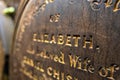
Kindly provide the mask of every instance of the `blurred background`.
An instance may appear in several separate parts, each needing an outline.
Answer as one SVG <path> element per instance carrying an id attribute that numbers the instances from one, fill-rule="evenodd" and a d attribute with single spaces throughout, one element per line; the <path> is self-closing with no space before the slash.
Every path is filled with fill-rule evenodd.
<path id="1" fill-rule="evenodd" d="M 0 0 L 0 80 L 9 80 L 9 59 L 10 49 L 11 51 L 10 47 L 12 42 L 14 30 L 15 28 L 15 17 L 19 4 L 21 0 Z"/>

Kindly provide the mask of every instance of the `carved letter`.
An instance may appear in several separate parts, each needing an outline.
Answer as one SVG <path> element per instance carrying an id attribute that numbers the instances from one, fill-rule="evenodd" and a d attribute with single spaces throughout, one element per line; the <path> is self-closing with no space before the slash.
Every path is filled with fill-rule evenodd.
<path id="1" fill-rule="evenodd" d="M 38 34 L 33 34 L 33 41 L 37 41 L 37 37 L 36 39 L 37 35 Z"/>
<path id="2" fill-rule="evenodd" d="M 107 77 L 108 73 L 107 69 L 104 67 L 99 70 L 99 75 L 102 77 Z"/>
<path id="3" fill-rule="evenodd" d="M 116 65 L 114 65 L 112 66 L 107 69 L 110 73 L 110 76 L 106 78 L 113 80 L 116 80 L 114 78 L 114 74 L 118 69 L 119 71 L 119 67 Z"/>
<path id="4" fill-rule="evenodd" d="M 44 34 L 44 41 L 45 43 L 49 43 L 49 35 L 48 34 Z"/>
<path id="5" fill-rule="evenodd" d="M 56 44 L 55 36 L 53 34 L 51 35 L 51 39 L 50 43 Z"/>
<path id="6" fill-rule="evenodd" d="M 91 64 L 88 68 L 88 70 L 90 73 L 94 73 L 94 69 L 95 70 L 93 66 Z"/>
<path id="7" fill-rule="evenodd" d="M 64 36 L 63 35 L 59 35 L 58 38 L 58 44 L 62 45 L 63 43 L 64 45 Z"/>
<path id="8" fill-rule="evenodd" d="M 66 75 L 66 79 L 68 80 L 72 80 L 72 78 L 69 74 L 67 77 Z"/>
<path id="9" fill-rule="evenodd" d="M 84 64 L 83 69 L 84 71 L 88 71 L 87 68 L 89 64 L 91 61 L 87 58 L 86 58 L 83 63 Z"/>
<path id="10" fill-rule="evenodd" d="M 88 43 L 89 45 L 89 49 L 93 49 L 93 40 L 92 36 L 90 36 L 90 40 L 88 40 L 87 41 L 86 36 L 84 36 L 83 44 L 83 48 L 86 48 Z"/>
<path id="11" fill-rule="evenodd" d="M 113 11 L 116 12 L 116 11 L 120 10 L 119 6 L 120 4 L 120 0 L 117 0 L 115 4 L 114 9 Z"/>
<path id="12" fill-rule="evenodd" d="M 78 59 L 80 57 L 69 55 L 70 62 L 70 66 L 76 68 Z"/>
<path id="13" fill-rule="evenodd" d="M 71 46 L 72 46 L 71 41 L 71 36 L 69 35 L 67 35 L 66 44 L 64 45 Z"/>
<path id="14" fill-rule="evenodd" d="M 64 53 L 61 52 L 61 57 L 60 55 L 59 61 L 61 64 L 65 64 L 64 57 Z"/>
<path id="15" fill-rule="evenodd" d="M 80 36 L 74 35 L 73 38 L 75 40 L 74 45 L 76 47 L 78 47 L 79 43 L 78 45 L 78 42 L 80 38 Z"/>
<path id="16" fill-rule="evenodd" d="M 50 67 L 48 67 L 47 70 L 47 74 L 50 76 L 52 76 L 52 71 L 54 70 Z"/>
<path id="17" fill-rule="evenodd" d="M 110 7 L 112 5 L 113 1 L 114 0 L 107 0 L 105 4 L 107 6 L 105 7 Z"/>
<path id="18" fill-rule="evenodd" d="M 57 79 L 57 80 L 61 79 L 59 78 L 60 74 L 59 71 L 54 70 L 53 75 L 53 77 Z"/>

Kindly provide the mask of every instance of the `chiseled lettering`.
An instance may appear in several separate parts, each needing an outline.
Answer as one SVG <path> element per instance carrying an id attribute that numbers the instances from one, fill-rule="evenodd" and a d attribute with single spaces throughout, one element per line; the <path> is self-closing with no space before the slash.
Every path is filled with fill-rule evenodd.
<path id="1" fill-rule="evenodd" d="M 115 4 L 114 9 L 113 11 L 116 12 L 119 10 L 120 10 L 119 6 L 120 4 L 120 0 L 117 0 Z"/>
<path id="2" fill-rule="evenodd" d="M 59 60 L 57 55 L 54 56 L 54 61 L 56 62 L 60 61 Z"/>
<path id="3" fill-rule="evenodd" d="M 21 72 L 29 78 L 33 80 L 38 80 L 38 77 L 35 75 L 33 75 L 32 71 L 29 71 L 25 69 L 24 71 L 24 69 L 20 69 Z"/>
<path id="4" fill-rule="evenodd" d="M 64 55 L 64 53 L 60 52 L 61 56 L 59 58 L 59 63 L 64 64 L 65 64 Z"/>
<path id="5" fill-rule="evenodd" d="M 54 2 L 54 0 L 49 0 L 50 3 Z"/>
<path id="6" fill-rule="evenodd" d="M 33 60 L 28 58 L 25 56 L 24 57 L 23 63 L 25 63 L 31 66 L 32 68 L 34 65 L 34 64 Z"/>
<path id="7" fill-rule="evenodd" d="M 99 74 L 101 77 L 105 77 L 112 80 L 116 80 L 114 78 L 114 73 L 119 70 L 119 67 L 117 65 L 113 65 L 107 68 L 103 67 L 99 70 Z"/>
<path id="8" fill-rule="evenodd" d="M 37 34 L 33 34 L 33 41 L 37 41 Z"/>
<path id="9" fill-rule="evenodd" d="M 42 72 L 44 72 L 43 66 L 39 63 L 38 62 L 35 66 L 34 64 L 34 68 L 39 71 Z"/>
<path id="10" fill-rule="evenodd" d="M 34 48 L 33 50 L 27 49 L 26 52 L 30 54 L 34 54 L 35 52 Z"/>
<path id="11" fill-rule="evenodd" d="M 51 35 L 51 39 L 50 43 L 53 44 L 51 43 L 56 44 L 56 40 L 54 34 Z"/>
<path id="12" fill-rule="evenodd" d="M 99 71 L 99 75 L 103 77 L 107 77 L 108 73 L 107 69 L 104 67 L 102 67 Z"/>
<path id="13" fill-rule="evenodd" d="M 52 61 L 57 62 L 62 64 L 65 64 L 64 53 L 62 52 L 60 52 L 60 55 L 56 55 L 52 54 L 47 55 L 46 51 L 43 51 L 38 53 L 35 55 L 43 58 L 46 59 L 54 60 Z"/>
<path id="14" fill-rule="evenodd" d="M 49 43 L 49 36 L 46 32 L 44 35 L 44 41 L 45 43 Z"/>
<path id="15" fill-rule="evenodd" d="M 78 64 L 78 65 L 77 69 L 82 70 L 82 61 L 79 57 Z"/>
<path id="16" fill-rule="evenodd" d="M 73 36 L 74 42 L 74 46 L 77 47 L 78 47 L 79 43 L 80 36 L 76 35 Z"/>
<path id="17" fill-rule="evenodd" d="M 54 0 L 45 0 L 45 3 L 48 4 L 54 2 Z"/>
<path id="18" fill-rule="evenodd" d="M 53 70 L 53 77 L 58 80 L 60 79 L 59 76 L 60 76 L 60 72 L 56 70 Z"/>
<path id="19" fill-rule="evenodd" d="M 48 67 L 47 70 L 47 74 L 57 80 L 78 80 L 78 78 L 74 77 L 73 78 L 70 74 L 66 73 L 66 74 L 62 72 L 51 67 Z"/>
<path id="20" fill-rule="evenodd" d="M 54 58 L 53 58 L 55 62 L 58 62 L 62 64 L 65 64 L 64 55 L 64 53 L 60 52 L 61 55 L 60 56 L 56 55 L 54 55 Z"/>
<path id="21" fill-rule="evenodd" d="M 76 68 L 78 60 L 79 57 L 70 55 L 69 54 L 70 66 Z"/>
<path id="22" fill-rule="evenodd" d="M 89 66 L 88 67 L 88 72 L 93 73 L 94 73 L 95 70 L 93 66 L 91 65 Z"/>
<path id="23" fill-rule="evenodd" d="M 110 7 L 112 5 L 113 1 L 114 0 L 107 0 L 105 4 L 107 6 L 105 7 Z"/>
<path id="24" fill-rule="evenodd" d="M 37 75 L 33 75 L 34 80 L 38 80 L 38 79 Z"/>
<path id="25" fill-rule="evenodd" d="M 28 49 L 25 51 L 30 54 L 35 54 L 35 50 L 31 47 L 34 45 L 28 46 Z"/>
<path id="26" fill-rule="evenodd" d="M 50 54 L 49 57 L 50 59 L 54 59 L 54 55 Z"/>
<path id="27" fill-rule="evenodd" d="M 44 42 L 44 34 L 41 34 L 40 37 L 41 38 L 37 40 L 40 40 L 37 42 Z"/>
<path id="28" fill-rule="evenodd" d="M 66 77 L 67 80 L 72 80 L 72 76 L 68 75 Z"/>
<path id="29" fill-rule="evenodd" d="M 34 63 L 32 59 L 30 59 L 30 64 L 33 68 L 34 67 Z"/>
<path id="30" fill-rule="evenodd" d="M 76 80 L 78 80 L 78 78 L 73 79 Z"/>
<path id="31" fill-rule="evenodd" d="M 65 76 L 64 73 L 61 73 L 61 80 L 65 80 L 64 77 Z"/>
<path id="32" fill-rule="evenodd" d="M 44 69 L 40 66 L 36 66 L 35 64 L 34 68 L 39 71 L 42 72 L 44 72 Z"/>
<path id="33" fill-rule="evenodd" d="M 112 80 L 116 80 L 114 78 L 114 73 L 119 70 L 119 67 L 117 65 L 113 65 L 106 70 L 108 70 L 110 74 L 107 78 Z"/>
<path id="34" fill-rule="evenodd" d="M 115 70 L 114 66 L 111 66 L 111 67 L 106 70 L 108 70 L 110 74 L 109 77 L 106 77 L 112 80 L 114 80 L 114 74 Z"/>
<path id="35" fill-rule="evenodd" d="M 38 34 L 33 34 L 33 41 L 37 42 L 41 42 L 50 44 L 54 44 L 67 46 L 72 47 L 78 47 L 80 45 L 79 41 L 80 39 L 84 41 L 80 41 L 82 42 L 81 46 L 83 43 L 83 48 L 87 48 L 88 45 L 89 49 L 93 49 L 93 38 L 91 35 L 88 40 L 86 36 L 87 35 L 83 35 L 83 39 L 81 39 L 80 35 L 69 35 L 71 34 L 63 35 L 61 34 L 57 35 L 46 33 L 42 34 L 40 34 L 36 35 Z"/>
<path id="36" fill-rule="evenodd" d="M 83 63 L 83 69 L 84 71 L 88 71 L 87 66 L 88 68 L 88 66 L 91 61 L 87 58 L 86 58 Z"/>
<path id="37" fill-rule="evenodd" d="M 64 43 L 64 36 L 60 34 L 59 36 L 58 34 L 58 44 L 63 45 Z"/>
<path id="38" fill-rule="evenodd" d="M 52 67 L 48 67 L 47 69 L 47 73 L 50 77 L 51 76 L 53 75 L 53 71 Z"/>
<path id="39" fill-rule="evenodd" d="M 93 39 L 91 35 L 89 40 L 88 41 L 85 35 L 82 37 L 84 38 L 83 41 L 83 48 L 87 48 L 87 44 L 89 44 L 89 49 L 93 49 Z"/>
<path id="40" fill-rule="evenodd" d="M 83 59 L 83 60 L 78 56 L 73 55 L 69 55 L 70 65 L 70 67 L 76 68 L 76 69 L 80 70 L 91 73 L 94 73 L 94 69 L 95 70 L 93 65 L 91 64 L 91 60 L 90 60 L 87 58 Z"/>
<path id="41" fill-rule="evenodd" d="M 71 38 L 73 38 L 69 35 L 67 35 L 66 40 L 66 44 L 64 45 L 68 46 L 72 46 L 71 42 Z"/>

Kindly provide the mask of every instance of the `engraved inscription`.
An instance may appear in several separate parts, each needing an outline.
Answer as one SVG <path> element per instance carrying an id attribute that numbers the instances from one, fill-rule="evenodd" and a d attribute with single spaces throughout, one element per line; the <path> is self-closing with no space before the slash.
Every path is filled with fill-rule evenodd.
<path id="1" fill-rule="evenodd" d="M 46 6 L 48 5 L 46 4 L 53 3 L 55 1 L 53 0 L 45 0 L 43 4 L 41 5 L 39 9 L 43 11 L 44 11 Z"/>
<path id="2" fill-rule="evenodd" d="M 116 11 L 120 10 L 120 6 L 119 8 L 120 4 L 120 0 L 119 0 L 117 1 L 116 2 L 114 8 L 114 12 L 116 12 Z"/>
<path id="3" fill-rule="evenodd" d="M 103 3 L 104 3 L 106 8 L 114 6 L 113 11 L 114 12 L 116 12 L 120 10 L 119 4 L 120 6 L 120 0 L 116 0 L 115 4 L 113 0 L 104 0 L 106 1 L 102 0 L 88 0 L 86 1 L 90 2 L 91 8 L 95 11 L 100 10 L 100 8 L 102 4 Z"/>
<path id="4" fill-rule="evenodd" d="M 94 36 L 87 33 L 87 35 L 81 34 L 72 34 L 64 32 L 64 34 L 58 32 L 58 34 L 54 33 L 47 33 L 47 29 L 44 34 L 42 30 L 40 30 L 40 34 L 39 31 L 37 34 L 37 32 L 27 37 L 32 38 L 32 42 L 28 43 L 26 43 L 27 47 L 23 47 L 26 49 L 22 55 L 20 55 L 24 57 L 19 57 L 23 59 L 19 59 L 17 60 L 22 60 L 20 64 L 21 64 L 19 71 L 28 78 L 32 79 L 33 80 L 50 80 L 54 79 L 59 80 L 81 80 L 79 76 L 81 76 L 79 73 L 85 73 L 85 76 L 90 75 L 88 74 L 96 75 L 102 78 L 102 79 L 111 80 L 116 80 L 117 78 L 116 76 L 120 69 L 119 65 L 115 64 L 114 62 L 110 62 L 109 59 L 103 64 L 104 62 L 103 63 L 99 61 L 99 60 L 95 62 L 96 58 L 97 60 L 96 56 L 98 57 L 102 57 L 100 56 L 102 52 L 110 52 L 103 49 L 104 48 L 94 43 L 98 43 L 97 42 Z M 25 32 L 26 28 L 26 27 L 30 26 L 36 15 L 40 15 L 39 14 L 40 11 L 44 11 L 45 9 L 49 4 L 54 2 L 54 0 L 43 0 L 45 2 L 41 3 L 40 2 L 41 0 L 39 0 L 38 6 L 36 6 L 35 7 L 36 3 L 30 4 L 34 6 L 31 8 L 31 10 L 28 10 L 29 15 L 26 15 L 24 20 L 23 18 L 23 23 L 21 23 L 20 32 L 17 37 L 18 41 L 19 42 L 14 45 L 17 46 L 16 50 L 17 51 L 13 53 L 18 53 L 19 50 L 19 54 L 24 40 L 24 34 L 34 31 L 35 29 Z M 114 1 L 112 0 L 104 0 L 106 1 L 100 0 L 88 0 L 91 4 L 92 9 L 95 10 L 100 10 L 102 4 L 104 4 L 106 8 L 113 7 L 113 12 L 116 12 L 120 10 L 120 0 L 116 0 L 114 4 Z M 54 23 L 55 23 L 59 22 L 62 15 L 59 13 L 55 13 L 57 14 L 52 14 L 48 17 L 49 22 Z M 72 73 L 67 70 L 62 70 L 60 67 L 59 69 L 59 65 L 63 67 L 65 68 L 63 69 L 70 69 L 72 72 Z M 68 0 L 69 2 L 69 4 L 73 4 L 76 2 L 73 0 Z M 47 61 L 53 63 L 51 64 L 46 63 L 48 64 L 43 63 L 44 61 L 47 62 Z M 74 74 L 73 71 L 74 72 L 80 75 L 78 76 L 76 75 L 72 75 Z M 42 44 L 42 46 L 47 46 L 47 48 L 46 48 L 40 47 Z M 50 48 L 54 47 L 57 48 L 53 50 Z M 92 54 L 95 53 L 97 53 L 95 52 L 100 53 L 100 55 L 96 54 Z M 103 44 L 99 42 L 98 42 L 101 46 Z M 15 67 L 18 67 L 16 66 L 18 65 L 14 64 Z M 99 37 L 97 37 L 97 40 L 99 40 Z M 15 68 L 14 72 L 17 72 Z M 67 49 L 62 49 L 65 47 Z M 35 72 L 37 71 L 37 76 Z M 38 46 L 40 48 L 38 50 Z M 106 35 L 102 35 L 105 36 L 106 38 Z M 86 10 L 85 7 L 84 10 Z M 96 32 L 95 36 L 97 34 Z M 86 54 L 89 53 L 91 54 Z M 94 58 L 92 57 L 95 56 Z M 100 62 L 100 66 L 99 64 Z"/>
<path id="5" fill-rule="evenodd" d="M 52 53 L 48 53 L 47 51 L 41 51 L 43 52 L 39 52 L 34 54 L 30 54 L 30 55 L 34 55 L 35 56 L 40 57 L 47 60 L 51 60 L 57 63 L 59 63 L 63 65 L 66 65 L 64 64 L 69 63 L 69 67 L 82 71 L 87 72 L 94 74 L 95 73 L 96 75 L 96 72 L 98 72 L 97 74 L 102 77 L 104 77 L 111 80 L 115 80 L 114 76 L 117 71 L 118 71 L 120 67 L 118 65 L 114 64 L 112 64 L 112 65 L 108 67 L 103 67 L 105 66 L 101 67 L 101 66 L 96 69 L 93 67 L 96 66 L 91 64 L 92 61 L 87 57 L 88 58 L 83 58 L 80 56 L 74 55 L 68 54 L 70 55 L 66 55 L 68 57 L 69 61 L 68 63 L 66 60 L 65 55 L 67 53 L 65 53 L 61 51 L 60 54 L 61 55 L 56 55 Z M 25 68 L 27 67 L 24 65 L 27 65 L 34 68 L 36 70 L 40 72 L 41 73 L 46 73 L 51 77 L 52 77 L 57 80 L 66 80 L 64 79 L 68 80 L 70 79 L 75 80 L 79 80 L 79 78 L 71 76 L 69 73 L 65 73 L 59 70 L 55 69 L 49 65 L 48 66 L 47 68 L 44 68 L 43 63 L 42 65 L 40 61 L 36 63 L 30 58 L 26 56 L 24 56 L 23 58 L 23 62 L 22 60 L 21 65 L 23 65 L 23 66 L 20 70 L 21 72 L 30 78 L 34 80 L 36 80 L 34 79 L 38 80 L 39 76 L 38 78 L 36 75 L 33 76 L 31 71 L 26 70 L 26 69 L 24 71 L 24 67 Z M 97 69 L 98 71 L 96 71 Z"/>
<path id="6" fill-rule="evenodd" d="M 93 39 L 91 35 L 89 40 L 87 40 L 85 35 L 84 34 L 84 38 L 83 45 L 84 43 L 83 48 L 86 48 L 87 46 L 87 44 L 89 44 L 89 48 L 92 49 L 93 49 Z"/>
<path id="7" fill-rule="evenodd" d="M 110 7 L 113 3 L 113 0 L 107 0 L 105 3 L 106 7 Z"/>
<path id="8" fill-rule="evenodd" d="M 63 65 L 66 65 L 64 64 L 69 63 L 69 66 L 78 70 L 80 70 L 86 72 L 93 73 L 91 74 L 95 73 L 96 68 L 95 70 L 94 65 L 91 64 L 92 61 L 88 58 L 82 58 L 81 56 L 71 55 L 71 53 L 68 55 L 67 56 L 69 60 L 69 62 L 66 62 L 65 53 L 61 51 L 58 55 L 53 54 L 55 53 L 50 53 L 45 50 L 42 51 L 37 53 L 31 54 L 31 51 L 27 52 L 29 51 L 26 52 L 29 53 L 31 55 L 36 55 L 34 56 L 40 57 L 44 59 L 51 60 L 57 63 L 59 63 Z M 111 67 L 103 67 L 105 66 L 98 68 L 98 74 L 102 77 L 109 78 L 107 79 L 115 80 L 114 75 L 119 69 L 119 66 L 114 64 L 114 65 L 109 66 Z M 23 62 L 21 62 L 35 68 L 37 70 L 41 72 L 45 72 L 42 66 L 39 66 L 39 67 L 35 65 L 33 60 L 24 56 Z M 58 80 L 60 80 L 60 76 L 61 78 L 60 74 L 64 74 L 59 72 L 61 71 L 57 71 L 55 70 L 51 67 L 50 67 L 48 68 L 47 69 L 47 73 L 48 75 L 53 77 L 54 78 Z M 99 49 L 99 46 L 95 47 L 98 49 Z M 40 62 L 39 63 L 40 65 Z"/>
<path id="9" fill-rule="evenodd" d="M 64 75 L 66 74 L 58 70 L 51 68 L 53 67 L 48 67 L 47 69 L 47 73 L 50 77 L 51 76 L 57 80 L 78 80 L 78 78 L 74 77 L 73 78 L 70 74 Z"/>
<path id="10" fill-rule="evenodd" d="M 39 42 L 52 44 L 63 45 L 71 47 L 77 47 L 81 45 L 83 45 L 83 48 L 86 48 L 93 49 L 94 45 L 93 44 L 93 38 L 91 34 L 88 38 L 86 35 L 81 36 L 79 35 L 69 35 L 71 34 L 65 35 L 59 34 L 57 35 L 45 33 L 46 34 L 39 34 L 39 35 L 35 33 L 34 35 L 33 33 L 33 41 L 35 42 Z"/>
<path id="11" fill-rule="evenodd" d="M 60 14 L 58 13 L 54 15 L 50 15 L 50 22 L 58 22 L 60 17 Z"/>
<path id="12" fill-rule="evenodd" d="M 92 61 L 87 58 L 83 59 L 83 60 L 77 56 L 69 55 L 70 65 L 70 66 L 79 70 L 81 70 L 87 72 L 94 73 L 94 66 L 89 63 Z"/>
<path id="13" fill-rule="evenodd" d="M 64 53 L 62 52 L 61 51 L 59 56 L 54 54 L 47 53 L 46 51 L 43 51 L 38 53 L 37 52 L 36 56 L 41 57 L 45 59 L 54 60 L 52 61 L 57 62 L 61 64 L 65 64 L 65 62 Z"/>
<path id="14" fill-rule="evenodd" d="M 94 47 L 93 43 L 94 41 L 94 37 L 91 35 L 84 35 L 82 36 L 77 34 L 77 35 L 66 34 L 66 35 L 61 34 L 55 35 L 56 34 L 51 34 L 47 33 L 41 34 L 34 33 L 32 39 L 33 37 L 33 43 L 27 47 L 26 53 L 30 54 L 28 55 L 33 55 L 33 56 L 47 60 L 52 61 L 56 63 L 58 63 L 64 66 L 65 65 L 67 64 L 69 68 L 70 67 L 76 69 L 77 71 L 81 71 L 86 72 L 93 74 L 97 74 L 102 77 L 112 80 L 115 80 L 114 76 L 117 71 L 119 70 L 119 66 L 115 64 L 114 65 L 106 66 L 100 66 L 97 68 L 94 67 L 96 66 L 92 64 L 92 60 L 89 59 L 89 57 L 84 57 L 77 55 L 76 55 L 72 53 L 64 53 L 64 51 L 57 52 L 58 54 L 53 53 L 49 52 L 45 49 L 44 49 L 41 51 L 36 52 L 36 50 L 34 48 L 34 42 L 50 44 L 63 45 L 71 47 L 79 47 L 81 44 L 83 49 L 84 48 L 93 49 Z M 36 80 L 37 80 L 42 77 L 37 77 L 37 76 L 32 74 L 32 72 L 27 70 L 27 69 L 26 65 L 33 68 L 41 73 L 44 73 L 48 75 L 48 76 L 53 78 L 57 80 L 70 80 L 70 79 L 74 80 L 78 80 L 80 79 L 76 76 L 72 76 L 71 74 L 62 72 L 61 70 L 58 70 L 49 65 L 48 66 L 46 69 L 40 61 L 36 63 L 34 62 L 34 58 L 32 59 L 26 56 L 24 56 L 23 59 L 22 63 L 21 61 L 22 69 L 21 67 L 20 71 L 31 79 Z M 95 48 L 98 53 L 100 53 L 100 46 L 98 45 L 97 44 Z M 68 59 L 69 61 L 65 60 Z M 26 69 L 23 68 L 25 68 L 26 66 Z M 65 55 L 66 54 L 68 55 Z"/>
<path id="15" fill-rule="evenodd" d="M 107 68 L 104 67 L 100 68 L 99 73 L 99 75 L 103 77 L 107 77 L 108 79 L 115 80 L 114 77 L 114 73 L 119 70 L 119 67 L 117 65 L 113 65 Z"/>
<path id="16" fill-rule="evenodd" d="M 100 9 L 102 0 L 87 0 L 90 2 L 91 8 L 95 11 L 101 10 Z"/>

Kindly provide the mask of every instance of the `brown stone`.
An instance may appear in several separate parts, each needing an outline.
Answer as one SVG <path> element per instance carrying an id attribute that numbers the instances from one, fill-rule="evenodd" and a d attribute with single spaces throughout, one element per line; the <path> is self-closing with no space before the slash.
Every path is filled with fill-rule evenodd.
<path id="1" fill-rule="evenodd" d="M 10 79 L 13 80 L 68 80 L 120 80 L 120 37 L 120 15 L 119 6 L 120 0 L 115 0 L 111 2 L 108 0 L 104 1 L 100 0 L 101 1 L 93 0 L 30 0 L 26 0 L 23 5 L 19 6 L 21 7 L 16 20 L 16 27 L 15 35 L 13 43 L 13 47 L 11 55 L 10 68 Z"/>

